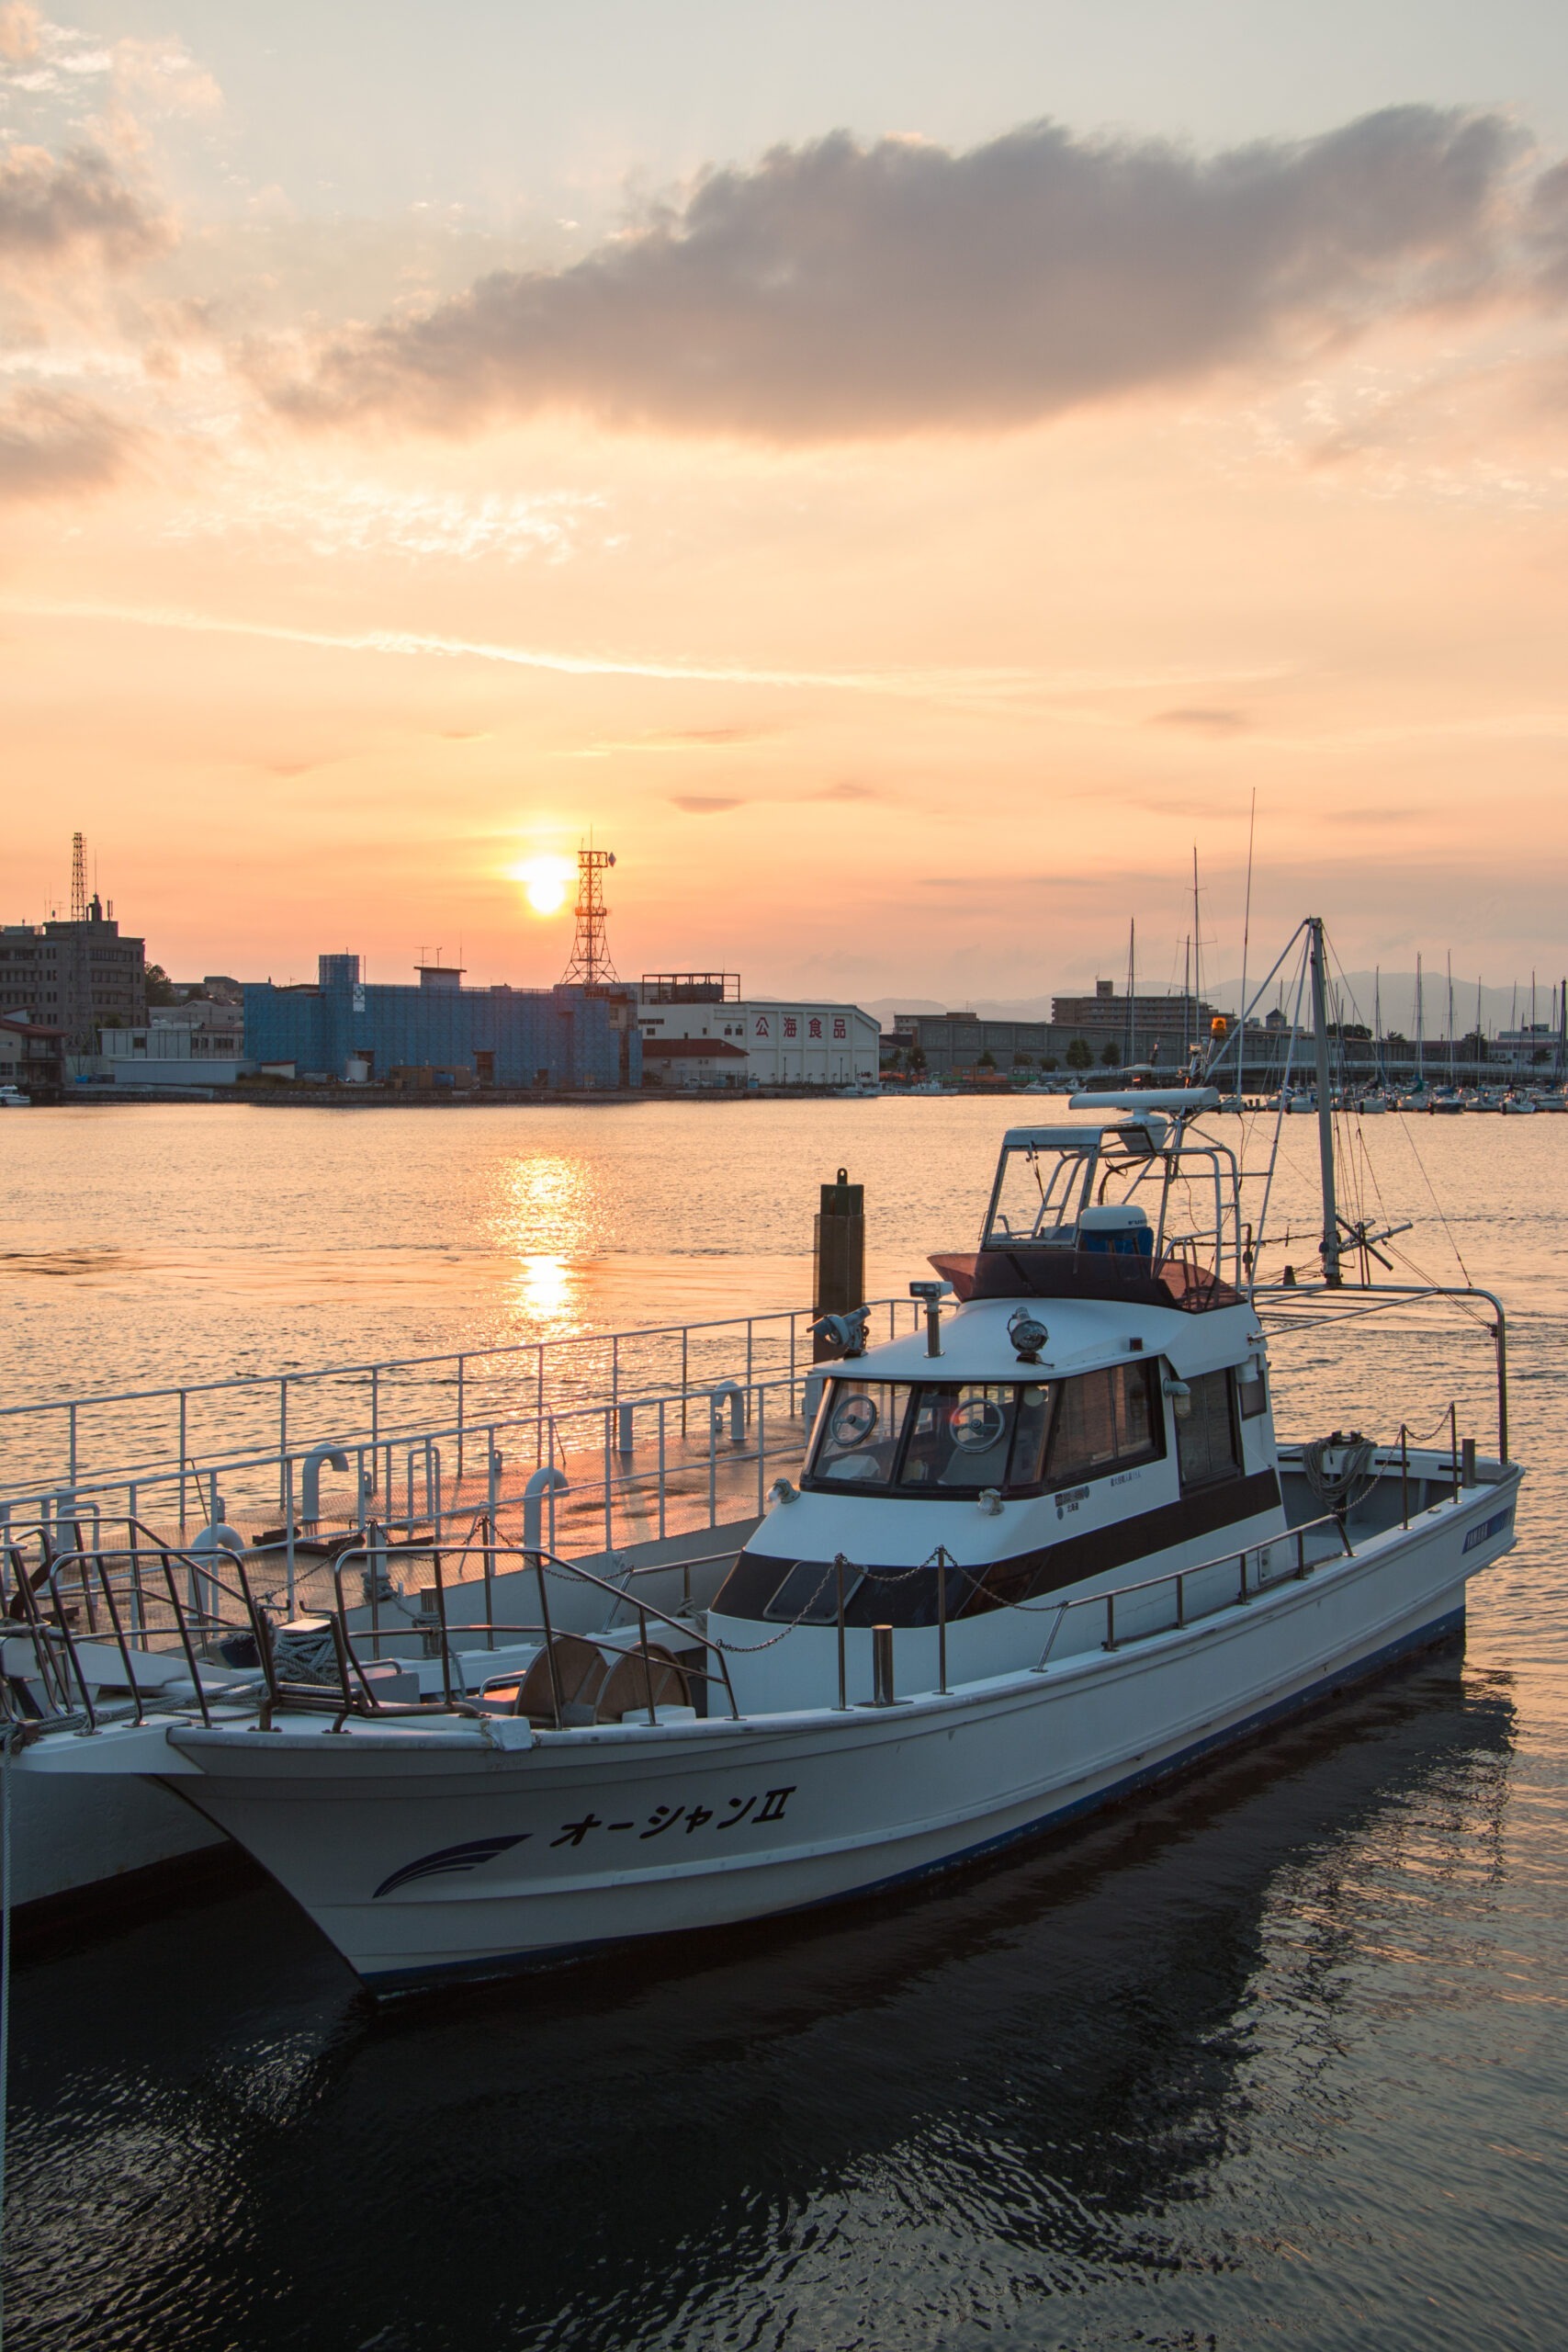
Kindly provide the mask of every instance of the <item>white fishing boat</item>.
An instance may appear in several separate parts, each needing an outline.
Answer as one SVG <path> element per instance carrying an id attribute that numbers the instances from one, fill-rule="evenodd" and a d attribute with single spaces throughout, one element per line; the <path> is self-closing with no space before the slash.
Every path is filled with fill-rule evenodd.
<path id="1" fill-rule="evenodd" d="M 121 1643 L 121 1701 L 51 1729 L 39 1672 L 10 1665 L 36 1709 L 17 1775 L 157 1781 L 264 1863 L 376 1991 L 509 1972 L 614 1943 L 782 1914 L 902 1883 L 1088 1813 L 1461 1625 L 1468 1579 L 1511 1547 L 1519 1469 L 1508 1461 L 1503 1309 L 1489 1295 L 1498 1358 L 1498 1451 L 1484 1460 L 1451 1422 L 1448 1448 L 1374 1443 L 1354 1431 L 1281 1445 L 1274 1432 L 1270 1331 L 1307 1308 L 1311 1323 L 1440 1294 L 1344 1283 L 1386 1236 L 1342 1223 L 1335 1201 L 1321 925 L 1310 924 L 1325 1194 L 1320 1284 L 1259 1283 L 1233 1150 L 1204 1131 L 1219 1089 L 1079 1095 L 1084 1123 L 1007 1131 L 977 1248 L 932 1257 L 936 1279 L 916 1284 L 925 1329 L 868 1345 L 863 1311 L 838 1319 L 800 1480 L 775 1479 L 765 1516 L 710 1590 L 679 1600 L 547 1550 L 537 1512 L 519 1544 L 490 1524 L 468 1545 L 426 1548 L 434 1583 L 415 1625 L 374 1529 L 333 1562 L 334 1605 L 280 1626 L 241 1546 L 220 1570 L 248 1600 L 251 1660 L 231 1642 L 229 1690 L 203 1690 L 178 1577 L 168 1590 L 189 1673 L 185 1704 L 138 1688 L 135 1656 Z M 98 1558 L 53 1561 L 32 1636 L 67 1690 L 86 1684 L 64 1599 Z"/>

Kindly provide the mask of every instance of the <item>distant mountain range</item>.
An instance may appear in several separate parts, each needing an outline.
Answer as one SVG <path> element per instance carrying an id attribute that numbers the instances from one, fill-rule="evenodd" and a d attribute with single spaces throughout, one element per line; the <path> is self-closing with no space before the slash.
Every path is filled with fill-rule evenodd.
<path id="1" fill-rule="evenodd" d="M 1342 1019 L 1373 1025 L 1375 1003 L 1381 1001 L 1382 1028 L 1415 1037 L 1416 976 L 1414 971 L 1376 974 L 1368 969 L 1337 976 L 1335 986 L 1343 1000 Z M 954 1003 L 908 995 L 865 1000 L 863 1008 L 876 1016 L 885 1031 L 892 1028 L 895 1012 L 941 1013 L 964 1010 L 987 1020 L 1048 1021 L 1051 1016 L 1051 995 L 1009 1000 L 978 999 Z M 1483 986 L 1480 994 L 1482 1025 L 1487 1035 L 1529 1023 L 1532 1015 L 1529 984 L 1516 991 L 1508 987 Z M 1442 969 L 1424 973 L 1424 1034 L 1429 1038 L 1449 1035 L 1448 979 Z M 1456 975 L 1453 983 L 1454 1034 L 1461 1036 L 1472 1031 L 1476 1022 L 1477 982 Z M 1241 1007 L 1241 983 L 1238 976 L 1203 986 L 1204 999 L 1233 1016 Z M 1537 979 L 1534 1019 L 1553 1025 L 1557 1016 L 1554 996 L 1559 982 L 1543 975 Z M 1282 1000 L 1278 983 L 1259 1010 L 1260 1016 Z M 1283 1010 L 1292 1012 L 1294 986 L 1283 995 Z M 1082 983 L 1062 988 L 1060 994 L 1084 993 Z M 1261 974 L 1249 975 L 1249 990 L 1255 995 Z M 1303 990 L 1303 1017 L 1305 1025 L 1307 1007 Z"/>

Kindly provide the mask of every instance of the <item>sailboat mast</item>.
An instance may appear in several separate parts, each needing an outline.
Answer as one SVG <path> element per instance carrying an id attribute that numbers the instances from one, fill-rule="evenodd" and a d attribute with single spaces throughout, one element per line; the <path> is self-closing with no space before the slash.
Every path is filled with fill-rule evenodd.
<path id="1" fill-rule="evenodd" d="M 1126 1036 L 1124 1060 L 1127 1065 L 1133 1065 L 1137 1058 L 1135 1049 L 1135 919 L 1130 919 L 1127 990 Z"/>
<path id="2" fill-rule="evenodd" d="M 1195 843 L 1193 849 L 1193 902 L 1192 1023 L 1193 1035 L 1201 1054 L 1203 1050 L 1201 1023 L 1201 946 L 1199 894 L 1198 854 Z"/>
<path id="3" fill-rule="evenodd" d="M 1312 917 L 1308 922 L 1313 1017 L 1315 1051 L 1316 1096 L 1323 1213 L 1322 1256 L 1325 1283 L 1332 1287 L 1341 1286 L 1340 1247 L 1335 1189 L 1335 1168 L 1324 924 L 1321 917 Z"/>

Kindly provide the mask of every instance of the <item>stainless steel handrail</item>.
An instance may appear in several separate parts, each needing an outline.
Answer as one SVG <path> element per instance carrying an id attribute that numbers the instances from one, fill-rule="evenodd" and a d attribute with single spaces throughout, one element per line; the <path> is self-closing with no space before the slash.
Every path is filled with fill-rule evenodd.
<path id="1" fill-rule="evenodd" d="M 1033 1671 L 1043 1671 L 1049 1662 L 1059 1633 L 1068 1615 L 1076 1610 L 1104 1607 L 1108 1628 L 1102 1647 L 1112 1652 L 1124 1643 L 1186 1628 L 1185 1582 L 1235 1562 L 1238 1566 L 1238 1587 L 1235 1601 L 1220 1602 L 1217 1607 L 1244 1605 L 1263 1589 L 1260 1580 L 1248 1591 L 1246 1568 L 1248 1558 L 1293 1541 L 1296 1553 L 1295 1578 L 1302 1581 L 1325 1562 L 1305 1560 L 1305 1538 L 1316 1530 L 1332 1528 L 1341 1547 L 1332 1557 L 1355 1557 L 1354 1548 L 1343 1516 L 1331 1512 L 1235 1552 L 1223 1553 L 1205 1561 L 1106 1590 L 1077 1596 L 1057 1604 L 1047 1642 Z M 1118 1636 L 1115 1630 L 1115 1603 L 1168 1586 L 1175 1587 L 1177 1613 L 1174 1624 L 1145 1628 Z"/>

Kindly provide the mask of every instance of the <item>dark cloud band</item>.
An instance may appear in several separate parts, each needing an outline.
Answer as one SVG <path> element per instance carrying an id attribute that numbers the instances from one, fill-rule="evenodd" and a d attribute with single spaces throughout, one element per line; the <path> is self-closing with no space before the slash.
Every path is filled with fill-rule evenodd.
<path id="1" fill-rule="evenodd" d="M 370 413 L 457 431 L 552 406 L 616 424 L 805 440 L 1025 424 L 1081 403 L 1182 379 L 1486 283 L 1519 133 L 1498 117 L 1412 107 L 1385 110 L 1310 141 L 1253 144 L 1204 160 L 1167 143 L 1082 140 L 1045 122 L 963 153 L 900 140 L 863 146 L 845 134 L 767 154 L 754 169 L 713 172 L 688 197 L 565 270 L 491 274 L 419 319 L 383 322 L 333 338 L 272 398 L 299 417 L 328 421 Z"/>

